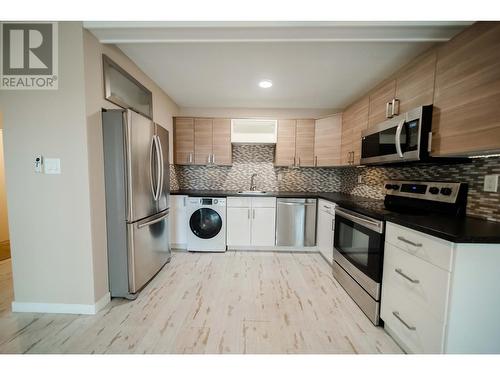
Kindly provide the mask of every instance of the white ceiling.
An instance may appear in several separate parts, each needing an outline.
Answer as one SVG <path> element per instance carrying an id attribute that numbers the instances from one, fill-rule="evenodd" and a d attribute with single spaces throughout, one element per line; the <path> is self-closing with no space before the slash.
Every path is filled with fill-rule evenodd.
<path id="1" fill-rule="evenodd" d="M 415 56 L 435 43 L 446 41 L 469 23 L 447 22 L 278 22 L 228 23 L 160 22 L 150 23 L 88 22 L 84 24 L 102 43 L 115 43 L 181 107 L 270 108 L 317 108 L 340 109 Z M 271 79 L 275 85 L 269 89 L 261 89 L 256 85 L 260 79 Z"/>

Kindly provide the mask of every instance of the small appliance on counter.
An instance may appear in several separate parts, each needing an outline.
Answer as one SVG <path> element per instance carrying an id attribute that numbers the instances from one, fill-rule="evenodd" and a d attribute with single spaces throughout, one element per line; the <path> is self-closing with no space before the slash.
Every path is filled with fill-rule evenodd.
<path id="1" fill-rule="evenodd" d="M 333 274 L 337 280 L 344 288 L 372 322 L 377 326 L 380 322 L 380 303 L 383 261 L 385 234 L 385 216 L 393 214 L 416 215 L 426 215 L 441 214 L 453 217 L 465 215 L 468 188 L 467 184 L 450 182 L 429 182 L 392 180 L 386 182 L 384 186 L 386 193 L 383 206 L 370 204 L 363 208 L 363 201 L 357 205 L 363 209 L 363 213 L 337 206 L 335 213 L 334 252 Z"/>
<path id="2" fill-rule="evenodd" d="M 105 180 L 109 281 L 111 296 L 133 299 L 136 295 L 170 259 L 168 219 L 169 211 L 169 132 L 146 117 L 131 110 L 102 110 L 102 116 Z"/>
<path id="3" fill-rule="evenodd" d="M 187 241 L 187 250 L 199 252 L 226 252 L 226 198 L 198 197 L 189 197 L 187 204 L 188 232 Z"/>

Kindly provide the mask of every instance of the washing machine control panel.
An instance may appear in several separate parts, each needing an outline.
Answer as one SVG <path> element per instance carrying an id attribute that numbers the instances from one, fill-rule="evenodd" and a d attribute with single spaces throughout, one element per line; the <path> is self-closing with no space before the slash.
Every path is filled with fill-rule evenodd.
<path id="1" fill-rule="evenodd" d="M 190 198 L 190 204 L 198 205 L 203 206 L 225 206 L 226 204 L 226 198 Z"/>

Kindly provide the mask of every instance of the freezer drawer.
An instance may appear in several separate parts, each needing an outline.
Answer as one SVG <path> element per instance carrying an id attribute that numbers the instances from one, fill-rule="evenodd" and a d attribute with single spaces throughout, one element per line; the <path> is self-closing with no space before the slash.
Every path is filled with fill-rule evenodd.
<path id="1" fill-rule="evenodd" d="M 168 209 L 158 214 L 132 224 L 127 224 L 128 250 L 129 289 L 130 293 L 135 293 L 145 285 L 162 267 L 170 259 L 170 248 L 168 236 Z"/>
<path id="2" fill-rule="evenodd" d="M 276 246 L 282 246 L 309 247 L 316 245 L 316 218 L 317 206 L 316 199 L 309 199 L 281 198 L 277 200 Z"/>

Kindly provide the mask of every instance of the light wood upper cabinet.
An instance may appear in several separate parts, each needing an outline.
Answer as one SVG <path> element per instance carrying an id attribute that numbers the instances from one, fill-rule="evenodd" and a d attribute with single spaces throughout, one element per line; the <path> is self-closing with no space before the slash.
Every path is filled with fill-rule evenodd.
<path id="1" fill-rule="evenodd" d="M 232 165 L 232 153 L 230 119 L 192 118 L 175 118 L 174 129 L 174 144 L 175 164 L 182 165 Z"/>
<path id="2" fill-rule="evenodd" d="M 398 75 L 396 81 L 396 90 L 395 97 L 399 102 L 399 113 L 403 113 L 420 106 L 433 104 L 436 63 L 436 49 L 433 49 L 417 59 L 411 64 L 402 70 Z"/>
<path id="3" fill-rule="evenodd" d="M 194 121 L 194 135 L 195 153 L 194 164 L 199 165 L 205 165 L 210 164 L 212 155 L 212 129 L 213 119 L 195 118 Z"/>
<path id="4" fill-rule="evenodd" d="M 341 148 L 341 165 L 359 165 L 361 156 L 361 132 L 366 129 L 368 125 L 368 116 L 370 99 L 368 97 L 364 97 L 347 108 L 342 115 L 342 125 Z"/>
<path id="5" fill-rule="evenodd" d="M 296 162 L 295 150 L 296 144 L 296 120 L 279 120 L 278 123 L 277 139 L 275 161 L 275 166 L 294 166 Z"/>
<path id="6" fill-rule="evenodd" d="M 438 156 L 478 154 L 500 151 L 500 22 L 480 22 L 473 25 L 440 48 L 438 52 L 433 117 L 432 155 Z"/>
<path id="7" fill-rule="evenodd" d="M 213 142 L 212 157 L 212 163 L 218 165 L 232 165 L 232 155 L 231 132 L 231 119 L 213 119 L 213 129 L 212 138 Z"/>
<path id="8" fill-rule="evenodd" d="M 315 121 L 310 119 L 304 120 L 296 120 L 296 139 L 295 150 L 296 162 L 298 166 L 310 167 L 314 166 L 314 151 L 315 129 Z"/>
<path id="9" fill-rule="evenodd" d="M 388 118 L 387 114 L 388 110 L 388 104 L 395 98 L 396 82 L 395 80 L 390 80 L 376 89 L 376 90 L 371 93 L 369 97 L 369 113 L 368 126 L 370 127 L 378 124 L 384 121 Z"/>
<path id="10" fill-rule="evenodd" d="M 341 165 L 341 147 L 342 125 L 342 114 L 336 115 L 321 119 L 315 121 L 314 147 L 315 165 L 318 167 L 337 166 Z"/>
<path id="11" fill-rule="evenodd" d="M 194 120 L 191 118 L 175 118 L 174 127 L 174 163 L 180 165 L 188 165 L 194 163 Z"/>

